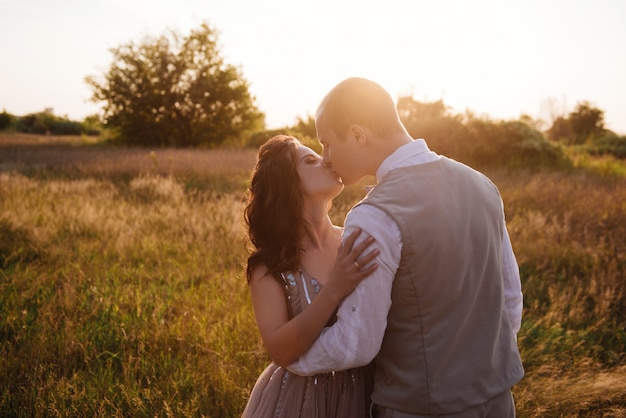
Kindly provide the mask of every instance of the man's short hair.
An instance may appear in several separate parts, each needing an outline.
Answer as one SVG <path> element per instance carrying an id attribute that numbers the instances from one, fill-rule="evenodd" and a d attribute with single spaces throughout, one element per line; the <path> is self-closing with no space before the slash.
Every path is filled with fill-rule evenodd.
<path id="1" fill-rule="evenodd" d="M 394 101 L 390 95 L 382 86 L 365 78 L 353 77 L 345 80 L 336 85 L 324 98 L 318 108 L 316 115 L 316 119 L 332 129 L 337 136 L 341 138 L 345 136 L 350 125 L 355 124 L 361 125 L 369 129 L 376 135 L 398 130 L 403 130 Z"/>

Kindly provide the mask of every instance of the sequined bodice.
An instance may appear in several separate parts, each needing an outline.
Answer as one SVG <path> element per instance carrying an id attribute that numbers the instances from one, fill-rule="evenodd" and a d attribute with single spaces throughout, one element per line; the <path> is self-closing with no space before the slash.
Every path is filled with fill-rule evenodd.
<path id="1" fill-rule="evenodd" d="M 320 290 L 322 286 L 315 278 L 310 277 L 310 279 L 301 267 L 297 272 L 291 272 L 281 273 L 281 276 L 286 293 L 291 312 L 292 317 L 299 313 L 308 305 L 309 305 Z"/>

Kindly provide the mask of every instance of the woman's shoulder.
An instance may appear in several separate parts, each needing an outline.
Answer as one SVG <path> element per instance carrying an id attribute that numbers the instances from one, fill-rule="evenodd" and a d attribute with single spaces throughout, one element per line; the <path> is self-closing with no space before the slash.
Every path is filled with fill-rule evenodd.
<path id="1" fill-rule="evenodd" d="M 257 264 L 252 268 L 250 276 L 251 282 L 257 282 L 264 279 L 265 278 L 271 278 L 271 274 L 268 269 L 265 263 L 261 263 Z"/>
<path id="2" fill-rule="evenodd" d="M 271 273 L 265 264 L 266 263 L 259 263 L 252 268 L 250 278 L 250 284 L 254 284 L 263 283 L 267 281 L 274 283 L 279 283 L 280 280 L 285 281 L 288 276 L 292 275 L 294 274 L 289 272 L 275 273 Z"/>

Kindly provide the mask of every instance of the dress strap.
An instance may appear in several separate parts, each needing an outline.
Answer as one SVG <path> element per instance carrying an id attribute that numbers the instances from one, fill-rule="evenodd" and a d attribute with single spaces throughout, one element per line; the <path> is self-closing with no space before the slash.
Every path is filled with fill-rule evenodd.
<path id="1" fill-rule="evenodd" d="M 292 302 L 292 298 L 294 293 L 293 290 L 297 293 L 296 283 L 292 273 L 288 272 L 286 273 L 281 273 L 280 275 L 283 282 L 283 291 L 285 295 L 285 299 L 287 307 L 288 313 L 288 318 L 292 319 L 295 315 Z"/>

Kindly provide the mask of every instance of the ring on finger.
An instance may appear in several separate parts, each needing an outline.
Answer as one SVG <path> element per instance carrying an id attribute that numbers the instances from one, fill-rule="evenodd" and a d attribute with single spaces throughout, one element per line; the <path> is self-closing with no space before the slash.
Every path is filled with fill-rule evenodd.
<path id="1" fill-rule="evenodd" d="M 355 260 L 354 264 L 356 267 L 358 271 L 359 269 L 360 271 L 361 267 L 358 263 L 359 262 Z"/>

